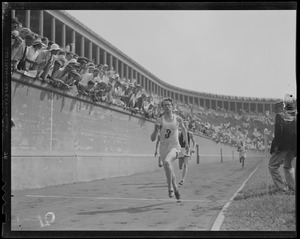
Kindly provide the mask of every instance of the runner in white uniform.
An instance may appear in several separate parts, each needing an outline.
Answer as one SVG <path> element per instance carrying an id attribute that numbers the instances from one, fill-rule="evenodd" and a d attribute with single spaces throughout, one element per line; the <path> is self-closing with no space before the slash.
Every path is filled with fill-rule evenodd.
<path id="1" fill-rule="evenodd" d="M 163 109 L 164 109 L 164 113 L 162 117 L 158 118 L 156 122 L 154 131 L 151 135 L 151 140 L 152 142 L 156 140 L 158 133 L 160 129 L 160 155 L 161 159 L 164 164 L 165 173 L 167 178 L 168 183 L 168 187 L 169 197 L 173 197 L 175 192 L 176 199 L 180 201 L 180 194 L 176 183 L 176 179 L 173 166 L 173 163 L 178 156 L 181 148 L 178 138 L 178 127 L 180 127 L 183 133 L 184 137 L 187 143 L 187 132 L 183 122 L 182 118 L 173 114 L 173 102 L 172 98 L 165 98 L 162 103 Z M 188 145 L 186 150 L 189 150 Z"/>

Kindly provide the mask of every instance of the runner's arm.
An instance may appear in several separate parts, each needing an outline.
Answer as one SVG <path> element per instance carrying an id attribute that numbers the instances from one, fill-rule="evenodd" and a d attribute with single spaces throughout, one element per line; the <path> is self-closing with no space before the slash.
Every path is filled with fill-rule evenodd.
<path id="1" fill-rule="evenodd" d="M 161 124 L 159 119 L 156 120 L 158 121 L 156 121 L 153 133 L 151 135 L 151 140 L 153 143 L 156 139 L 160 128 L 161 128 Z"/>
<path id="2" fill-rule="evenodd" d="M 155 152 L 154 156 L 156 157 L 157 156 L 157 152 L 158 146 L 160 142 L 160 137 L 158 134 L 157 139 L 156 145 Z"/>

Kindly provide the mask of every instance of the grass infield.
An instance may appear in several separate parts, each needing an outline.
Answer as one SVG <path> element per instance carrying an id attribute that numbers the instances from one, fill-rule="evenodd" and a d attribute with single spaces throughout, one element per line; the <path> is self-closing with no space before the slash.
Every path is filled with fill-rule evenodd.
<path id="1" fill-rule="evenodd" d="M 296 209 L 295 205 L 296 199 L 295 195 L 276 191 L 271 177 L 268 171 L 266 171 L 266 165 L 264 161 L 252 176 L 247 182 L 244 187 L 234 199 L 230 205 L 225 211 L 224 214 L 225 218 L 220 229 L 222 231 L 296 231 Z M 282 165 L 280 168 L 281 174 L 284 180 Z"/>

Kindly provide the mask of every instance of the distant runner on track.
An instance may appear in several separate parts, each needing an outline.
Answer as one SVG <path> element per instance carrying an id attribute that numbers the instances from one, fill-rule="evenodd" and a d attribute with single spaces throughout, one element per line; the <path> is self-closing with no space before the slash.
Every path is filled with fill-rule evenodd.
<path id="1" fill-rule="evenodd" d="M 242 162 L 242 169 L 244 168 L 244 164 L 246 157 L 246 151 L 245 146 L 243 142 L 244 141 L 241 141 L 239 146 L 238 147 L 237 151 L 239 152 L 239 160 L 241 164 Z"/>
<path id="2" fill-rule="evenodd" d="M 181 151 L 179 154 L 179 169 L 182 170 L 182 179 L 179 183 L 179 185 L 183 185 L 185 181 L 185 178 L 187 174 L 189 160 L 191 160 L 191 154 L 196 151 L 194 150 L 195 146 L 195 143 L 193 133 L 187 130 L 188 141 L 188 145 L 190 149 L 190 141 L 194 142 L 193 143 L 193 147 L 190 151 L 190 153 L 186 151 L 186 145 L 187 145 L 183 138 L 183 134 L 180 130 L 179 135 L 179 140 L 181 147 Z M 188 129 L 188 122 L 186 121 L 184 123 L 186 129 Z"/>

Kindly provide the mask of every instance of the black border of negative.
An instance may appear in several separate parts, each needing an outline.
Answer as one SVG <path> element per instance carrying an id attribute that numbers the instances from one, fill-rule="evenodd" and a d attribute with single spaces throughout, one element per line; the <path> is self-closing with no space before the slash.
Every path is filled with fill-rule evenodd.
<path id="1" fill-rule="evenodd" d="M 214 2 L 206 1 L 204 2 L 77 2 L 76 4 L 67 2 L 2 2 L 2 38 L 3 42 L 2 47 L 2 169 L 2 186 L 4 194 L 2 211 L 4 214 L 4 221 L 2 221 L 2 237 L 7 238 L 12 238 L 16 237 L 23 238 L 58 238 L 62 237 L 69 238 L 78 238 L 82 237 L 87 238 L 117 237 L 122 238 L 150 238 L 154 237 L 161 238 L 195 238 L 199 237 L 210 238 L 250 238 L 257 237 L 276 238 L 284 237 L 297 238 L 297 232 L 284 232 L 278 231 L 268 232 L 246 231 L 248 232 L 228 231 L 205 231 L 201 232 L 193 231 L 11 231 L 11 187 L 11 163 L 10 159 L 11 153 L 11 120 L 11 104 L 11 86 L 10 49 L 10 28 L 11 10 L 18 9 L 23 9 L 38 10 L 42 9 L 61 10 L 87 10 L 91 9 L 108 10 L 297 10 L 297 1 L 249 1 L 243 2 L 239 1 L 221 2 Z"/>

